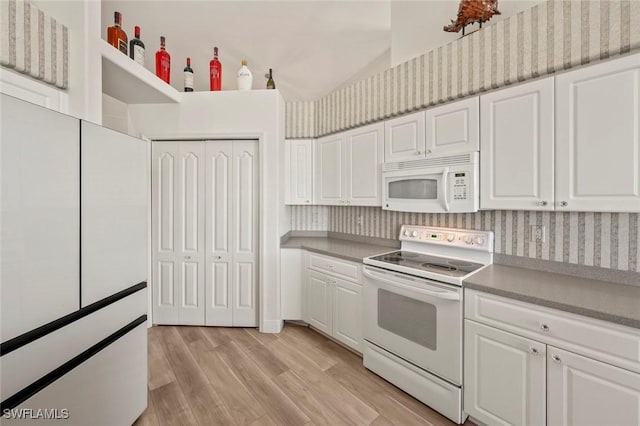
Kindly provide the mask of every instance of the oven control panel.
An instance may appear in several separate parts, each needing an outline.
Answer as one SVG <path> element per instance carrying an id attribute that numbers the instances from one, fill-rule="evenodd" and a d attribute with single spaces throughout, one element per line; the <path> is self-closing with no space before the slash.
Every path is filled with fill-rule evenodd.
<path id="1" fill-rule="evenodd" d="M 493 232 L 489 231 L 469 230 L 450 228 L 431 227 L 412 225 L 405 225 L 401 226 L 400 241 L 409 241 L 417 243 L 431 244 L 487 251 L 493 251 Z"/>

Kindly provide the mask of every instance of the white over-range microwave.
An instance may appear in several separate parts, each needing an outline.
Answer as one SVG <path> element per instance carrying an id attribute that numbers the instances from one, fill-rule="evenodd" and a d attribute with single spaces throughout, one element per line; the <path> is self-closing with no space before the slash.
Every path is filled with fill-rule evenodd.
<path id="1" fill-rule="evenodd" d="M 382 171 L 383 209 L 396 211 L 428 213 L 444 213 L 477 212 L 479 207 L 479 151 L 462 154 L 439 156 L 435 156 L 423 159 L 389 163 L 384 163 Z"/>

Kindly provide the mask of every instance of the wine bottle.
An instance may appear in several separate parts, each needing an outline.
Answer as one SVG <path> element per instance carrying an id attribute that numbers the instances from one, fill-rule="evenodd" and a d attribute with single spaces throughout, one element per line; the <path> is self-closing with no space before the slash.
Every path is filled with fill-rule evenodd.
<path id="1" fill-rule="evenodd" d="M 266 88 L 269 89 L 275 89 L 276 87 L 273 78 L 272 74 L 272 70 L 270 67 L 269 71 L 267 84 Z"/>
<path id="2" fill-rule="evenodd" d="M 184 92 L 193 92 L 194 74 L 193 70 L 191 67 L 191 61 L 189 57 L 187 57 L 186 60 L 186 66 L 184 69 Z"/>
<path id="3" fill-rule="evenodd" d="M 247 60 L 242 59 L 242 65 L 238 73 L 237 82 L 238 80 L 238 90 L 243 91 L 252 90 L 252 84 L 253 78 L 251 72 L 247 66 Z"/>
<path id="4" fill-rule="evenodd" d="M 145 64 L 145 47 L 144 43 L 140 40 L 140 27 L 135 25 L 134 30 L 134 38 L 130 41 L 129 48 L 129 53 L 131 58 L 136 62 L 142 66 L 146 65 Z"/>
<path id="5" fill-rule="evenodd" d="M 170 84 L 170 54 L 166 51 L 165 46 L 165 37 L 161 35 L 160 40 L 160 49 L 156 53 L 156 75 L 168 84 Z"/>
<path id="6" fill-rule="evenodd" d="M 126 55 L 128 48 L 128 39 L 126 33 L 122 28 L 122 17 L 121 13 L 116 11 L 114 14 L 114 25 L 109 27 L 108 28 L 108 43 L 118 49 Z"/>
<path id="7" fill-rule="evenodd" d="M 222 67 L 221 63 L 218 58 L 218 47 L 214 47 L 214 58 L 210 62 L 210 91 L 220 91 L 222 84 Z"/>

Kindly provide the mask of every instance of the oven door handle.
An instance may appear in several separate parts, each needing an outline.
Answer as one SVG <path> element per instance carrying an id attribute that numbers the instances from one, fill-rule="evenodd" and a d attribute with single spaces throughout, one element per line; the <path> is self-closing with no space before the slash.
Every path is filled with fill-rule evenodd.
<path id="1" fill-rule="evenodd" d="M 368 277 L 375 280 L 381 281 L 385 283 L 390 286 L 400 288 L 414 292 L 435 297 L 446 300 L 459 301 L 461 298 L 459 293 L 450 291 L 441 291 L 429 290 L 406 285 L 395 281 L 390 280 L 378 274 L 366 269 L 363 269 L 363 273 Z"/>

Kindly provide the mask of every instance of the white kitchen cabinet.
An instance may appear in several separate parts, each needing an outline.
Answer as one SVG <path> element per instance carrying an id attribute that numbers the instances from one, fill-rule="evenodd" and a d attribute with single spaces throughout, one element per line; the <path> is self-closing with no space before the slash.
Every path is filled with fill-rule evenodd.
<path id="1" fill-rule="evenodd" d="M 363 352 L 362 329 L 362 290 L 360 265 L 352 262 L 313 252 L 307 252 L 306 256 L 305 281 L 303 294 L 305 302 L 304 320 L 312 326 L 337 340 L 347 346 L 359 352 Z"/>
<path id="2" fill-rule="evenodd" d="M 362 286 L 342 279 L 335 279 L 334 287 L 333 308 L 333 336 L 343 343 L 361 352 L 363 351 L 362 330 Z"/>
<path id="3" fill-rule="evenodd" d="M 154 322 L 160 324 L 239 326 L 255 326 L 257 322 L 257 302 L 258 186 L 257 143 L 253 141 L 164 141 L 152 143 L 152 224 L 154 303 Z"/>
<path id="4" fill-rule="evenodd" d="M 425 111 L 409 114 L 385 121 L 384 162 L 394 162 L 412 160 L 423 158 L 426 150 L 425 127 Z"/>
<path id="5" fill-rule="evenodd" d="M 286 156 L 285 161 L 285 165 L 287 180 L 285 190 L 285 203 L 291 205 L 305 205 L 313 203 L 313 187 L 314 139 L 293 139 L 285 141 Z"/>
<path id="6" fill-rule="evenodd" d="M 481 154 L 480 169 L 481 175 L 480 208 L 488 209 L 554 210 L 554 77 L 544 79 L 489 93 L 480 97 L 481 111 Z"/>
<path id="7" fill-rule="evenodd" d="M 79 120 L 5 95 L 0 95 L 0 134 L 1 180 L 0 226 L 2 230 L 0 280 L 1 341 L 3 342 L 79 309 L 80 300 L 80 159 Z"/>
<path id="8" fill-rule="evenodd" d="M 327 275 L 313 271 L 307 271 L 306 290 L 306 294 L 307 304 L 306 308 L 307 322 L 321 331 L 331 336 L 333 328 L 333 283 L 334 279 Z"/>
<path id="9" fill-rule="evenodd" d="M 547 401 L 548 411 L 547 418 L 549 426 L 564 425 L 596 426 L 605 425 L 640 425 L 640 374 L 619 368 L 550 346 L 547 350 L 547 376 L 548 384 Z"/>
<path id="10" fill-rule="evenodd" d="M 561 74 L 556 77 L 556 208 L 560 210 L 584 211 L 640 212 L 640 54 L 635 54 Z"/>
<path id="11" fill-rule="evenodd" d="M 314 186 L 315 204 L 326 205 L 381 206 L 381 178 L 383 139 L 383 127 L 381 123 L 370 125 L 318 139 L 315 143 L 315 181 Z"/>
<path id="12" fill-rule="evenodd" d="M 384 124 L 378 123 L 349 131 L 346 135 L 345 147 L 346 151 L 346 180 L 345 178 L 347 204 L 362 206 L 381 206 L 381 171 L 383 159 Z"/>
<path id="13" fill-rule="evenodd" d="M 302 268 L 302 261 L 303 250 L 299 248 L 284 248 L 280 250 L 280 268 L 281 284 L 280 289 L 281 319 L 286 320 L 303 320 L 303 315 Z"/>
<path id="14" fill-rule="evenodd" d="M 479 100 L 477 96 L 425 110 L 426 140 L 426 147 L 425 154 L 446 155 L 479 151 Z"/>
<path id="15" fill-rule="evenodd" d="M 332 135 L 317 139 L 315 143 L 315 204 L 326 205 L 334 205 L 345 204 L 346 198 L 346 168 L 344 150 L 346 133 L 339 133 Z"/>
<path id="16" fill-rule="evenodd" d="M 545 424 L 546 412 L 545 404 L 546 368 L 545 344 L 470 321 L 465 319 L 465 328 L 464 411 L 474 418 L 486 424 L 497 425 L 526 425 L 537 426 Z"/>

